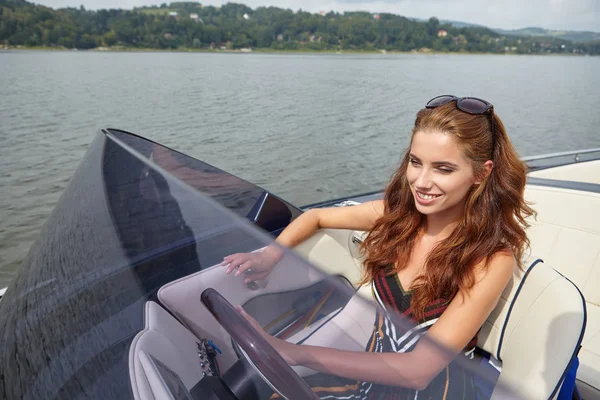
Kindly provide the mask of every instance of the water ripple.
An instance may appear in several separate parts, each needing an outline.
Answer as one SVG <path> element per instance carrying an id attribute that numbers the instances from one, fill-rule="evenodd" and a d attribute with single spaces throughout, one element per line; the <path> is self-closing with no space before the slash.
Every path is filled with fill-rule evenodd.
<path id="1" fill-rule="evenodd" d="M 520 154 L 526 155 L 600 146 L 597 128 L 600 124 L 599 101 L 600 84 L 595 73 L 600 69 L 600 57 L 541 57 L 428 55 L 345 56 L 333 55 L 249 55 L 53 52 L 0 52 L 0 139 L 4 142 L 0 150 L 0 220 L 0 288 L 10 280 L 97 131 L 108 126 L 132 131 L 201 159 L 258 184 L 299 205 L 382 188 L 397 165 L 409 139 L 415 113 L 428 99 L 440 93 L 471 94 L 491 100 L 503 119 Z"/>

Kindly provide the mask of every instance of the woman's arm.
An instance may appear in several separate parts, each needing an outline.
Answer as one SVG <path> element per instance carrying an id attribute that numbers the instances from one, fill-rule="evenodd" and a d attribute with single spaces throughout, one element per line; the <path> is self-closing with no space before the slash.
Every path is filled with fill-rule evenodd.
<path id="1" fill-rule="evenodd" d="M 337 229 L 370 230 L 378 219 L 383 214 L 384 208 L 382 199 L 347 207 L 337 207 L 308 210 L 299 216 L 282 231 L 276 240 L 277 245 L 269 245 L 260 253 L 237 253 L 225 257 L 221 265 L 227 265 L 226 273 L 228 274 L 237 268 L 236 277 L 251 268 L 253 274 L 246 277 L 246 281 L 263 279 L 270 274 L 272 269 L 282 256 L 281 246 L 292 248 L 309 238 L 320 229 L 330 228 Z"/>
<path id="2" fill-rule="evenodd" d="M 400 386 L 418 389 L 426 387 L 432 379 L 444 369 L 455 356 L 461 352 L 478 331 L 494 308 L 511 277 L 516 264 L 512 254 L 501 253 L 494 256 L 486 270 L 480 269 L 476 272 L 477 282 L 469 291 L 458 293 L 444 312 L 411 353 L 382 353 L 354 352 L 314 346 L 296 345 L 267 335 L 269 341 L 291 365 L 303 365 L 312 369 L 352 379 L 394 386 Z"/>
<path id="3" fill-rule="evenodd" d="M 367 231 L 373 227 L 378 218 L 383 215 L 383 200 L 377 200 L 360 204 L 355 206 L 312 209 L 305 212 L 293 221 L 289 226 L 285 228 L 277 238 L 276 242 L 287 247 L 294 247 L 310 237 L 316 232 L 321 229 L 346 229 Z"/>

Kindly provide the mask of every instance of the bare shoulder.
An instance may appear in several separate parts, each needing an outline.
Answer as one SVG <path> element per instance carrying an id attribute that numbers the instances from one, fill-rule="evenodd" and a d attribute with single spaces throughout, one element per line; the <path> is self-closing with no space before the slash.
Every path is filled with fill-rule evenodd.
<path id="1" fill-rule="evenodd" d="M 319 219 L 319 228 L 345 229 L 362 230 L 366 231 L 372 229 L 375 223 L 384 213 L 384 206 L 382 200 L 376 200 L 353 206 L 325 208 L 314 210 Z"/>
<path id="2" fill-rule="evenodd" d="M 517 263 L 513 253 L 508 250 L 503 250 L 497 252 L 491 256 L 487 265 L 483 261 L 476 266 L 475 271 L 476 281 L 480 282 L 481 280 L 494 279 L 505 277 L 508 279 L 513 273 L 517 265 Z"/>
<path id="3" fill-rule="evenodd" d="M 483 303 L 490 302 L 495 305 L 501 294 L 504 290 L 512 277 L 517 265 L 515 258 L 512 252 L 508 251 L 501 251 L 494 254 L 486 265 L 484 260 L 475 266 L 474 275 L 474 285 L 469 288 L 464 288 L 458 291 L 456 298 L 458 302 L 466 301 L 470 298 L 475 298 L 480 300 L 484 300 Z"/>
<path id="4" fill-rule="evenodd" d="M 492 256 L 487 265 L 483 262 L 476 266 L 475 275 L 475 281 L 473 286 L 459 290 L 439 319 L 430 329 L 429 334 L 448 348 L 458 352 L 465 347 L 478 331 L 497 305 L 501 296 L 512 276 L 516 263 L 514 256 L 509 252 L 498 252 Z"/>

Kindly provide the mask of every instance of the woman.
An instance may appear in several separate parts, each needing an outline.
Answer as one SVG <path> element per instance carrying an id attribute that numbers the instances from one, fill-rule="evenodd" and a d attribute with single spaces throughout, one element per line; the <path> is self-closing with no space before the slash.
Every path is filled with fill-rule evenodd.
<path id="1" fill-rule="evenodd" d="M 268 339 L 290 365 L 301 365 L 346 379 L 334 388 L 312 383 L 315 391 L 323 398 L 365 399 L 408 398 L 474 398 L 473 378 L 460 367 L 450 363 L 452 358 L 427 343 L 437 342 L 457 356 L 461 354 L 471 358 L 477 342 L 477 333 L 496 305 L 520 260 L 528 241 L 525 233 L 526 219 L 534 213 L 523 199 L 526 177 L 526 166 L 518 157 L 493 106 L 482 99 L 439 96 L 427 102 L 426 107 L 418 112 L 409 147 L 382 200 L 349 207 L 309 210 L 293 222 L 276 240 L 284 246 L 293 247 L 323 228 L 362 230 L 370 232 L 362 247 L 365 254 L 363 283 L 373 282 L 374 297 L 380 305 L 413 320 L 419 330 L 432 340 L 401 343 L 387 327 L 385 313 L 379 313 L 366 352 L 352 352 L 304 345 L 300 346 L 266 335 Z M 269 246 L 261 253 L 232 255 L 225 258 L 226 272 L 246 273 L 246 281 L 266 278 L 278 260 L 279 252 L 276 246 Z"/>

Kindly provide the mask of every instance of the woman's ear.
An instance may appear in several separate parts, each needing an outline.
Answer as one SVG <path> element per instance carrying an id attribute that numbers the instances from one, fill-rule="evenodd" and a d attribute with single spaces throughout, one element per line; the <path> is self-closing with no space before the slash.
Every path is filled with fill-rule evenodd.
<path id="1" fill-rule="evenodd" d="M 479 178 L 475 181 L 475 184 L 481 184 L 481 182 L 485 180 L 491 173 L 494 166 L 493 161 L 489 160 L 483 164 L 482 169 L 482 173 Z"/>

